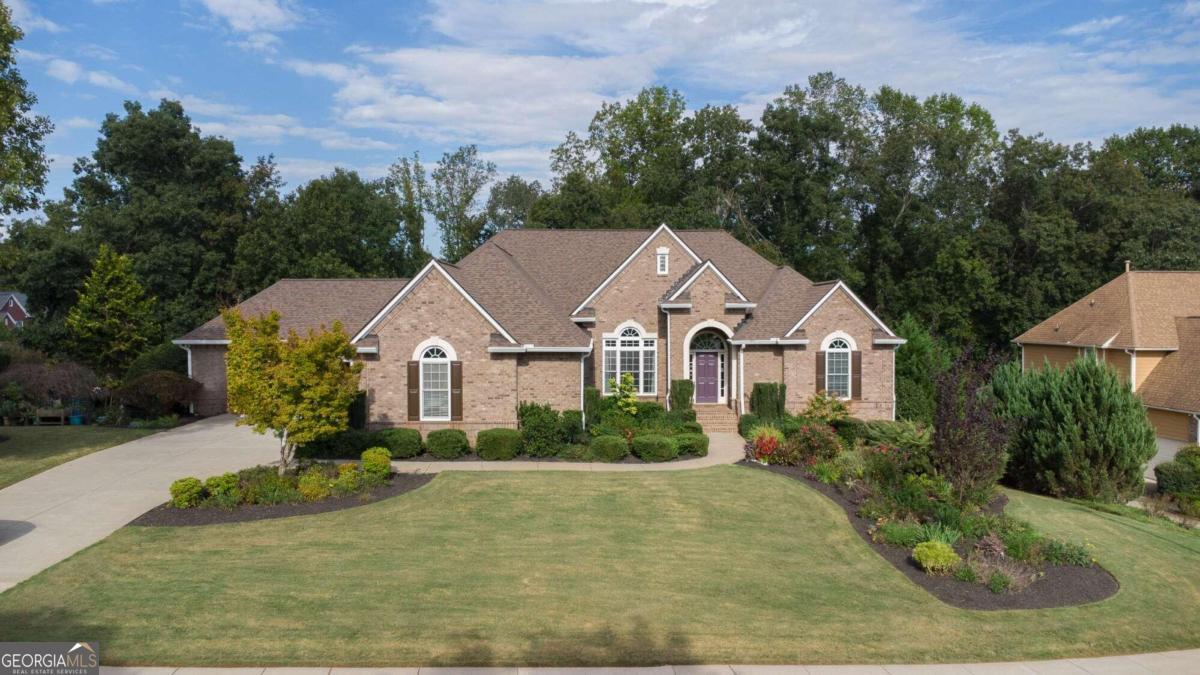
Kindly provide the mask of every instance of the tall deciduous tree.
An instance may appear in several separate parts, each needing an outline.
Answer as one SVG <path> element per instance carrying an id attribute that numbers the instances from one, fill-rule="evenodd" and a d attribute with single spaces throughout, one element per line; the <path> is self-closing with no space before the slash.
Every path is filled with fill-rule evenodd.
<path id="1" fill-rule="evenodd" d="M 70 311 L 66 320 L 74 351 L 82 360 L 104 375 L 114 378 L 124 373 L 130 362 L 157 338 L 158 328 L 153 320 L 155 299 L 148 297 L 134 273 L 130 257 L 117 253 L 107 245 L 102 245 L 90 275 L 85 281 L 77 303 Z"/>
<path id="2" fill-rule="evenodd" d="M 479 200 L 484 187 L 494 179 L 496 171 L 494 163 L 480 159 L 475 145 L 469 145 L 444 154 L 433 171 L 428 202 L 429 208 L 436 219 L 442 234 L 444 258 L 455 263 L 487 239 L 487 214 L 480 208 Z"/>
<path id="3" fill-rule="evenodd" d="M 13 24 L 11 10 L 0 2 L 0 213 L 6 214 L 38 207 L 48 167 L 44 152 L 44 138 L 54 129 L 48 118 L 31 113 L 38 99 L 30 90 L 16 66 L 16 43 L 24 37 L 23 32 Z"/>
<path id="4" fill-rule="evenodd" d="M 486 209 L 487 218 L 486 233 L 488 237 L 502 230 L 525 227 L 530 224 L 530 213 L 533 205 L 543 192 L 539 181 L 527 181 L 516 175 L 511 175 L 506 179 L 493 185 L 490 191 Z"/>
<path id="5" fill-rule="evenodd" d="M 293 331 L 281 341 L 278 312 L 247 319 L 234 310 L 225 310 L 223 317 L 230 342 L 226 356 L 228 404 L 231 411 L 240 415 L 238 424 L 250 426 L 258 433 L 272 432 L 279 439 L 281 475 L 291 468 L 297 446 L 326 438 L 348 428 L 350 405 L 357 395 L 362 363 L 352 363 L 355 351 L 340 323 L 335 322 L 331 329 L 312 332 L 302 338 Z"/>
<path id="6" fill-rule="evenodd" d="M 391 166 L 385 183 L 397 206 L 403 223 L 403 239 L 410 268 L 418 271 L 429 260 L 429 254 L 424 247 L 425 213 L 429 191 L 427 176 L 418 152 L 414 152 L 411 157 L 401 157 Z"/>

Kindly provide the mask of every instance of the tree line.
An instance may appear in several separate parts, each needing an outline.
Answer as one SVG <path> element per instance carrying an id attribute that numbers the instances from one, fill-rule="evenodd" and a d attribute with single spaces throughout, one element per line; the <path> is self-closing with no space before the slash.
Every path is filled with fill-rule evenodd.
<path id="1" fill-rule="evenodd" d="M 430 168 L 417 153 L 398 158 L 384 178 L 371 180 L 341 168 L 287 192 L 271 156 L 245 167 L 231 140 L 202 134 L 177 101 L 163 100 L 152 110 L 132 101 L 103 121 L 93 153 L 74 162 L 75 178 L 59 200 L 41 201 L 46 165 L 41 141 L 52 126 L 30 112 L 36 100 L 16 70 L 12 45 L 21 35 L 8 21 L 0 21 L 0 85 L 8 102 L 0 209 L 6 214 L 41 205 L 43 216 L 12 222 L 0 247 L 0 285 L 27 292 L 35 318 L 21 334 L 27 344 L 53 354 L 70 344 L 66 321 L 102 246 L 128 259 L 151 304 L 153 343 L 177 336 L 282 277 L 409 277 L 427 261 L 426 219 L 440 228 L 445 258 L 455 262 L 496 232 L 508 228 L 652 228 L 664 222 L 678 228 L 724 228 L 776 262 L 790 265 L 814 280 L 843 279 L 887 320 L 934 333 L 951 345 L 1004 346 L 1014 336 L 1119 273 L 1126 258 L 1138 269 L 1200 269 L 1200 128 L 1143 128 L 1093 144 L 1067 145 L 1013 130 L 1001 136 L 989 112 L 950 93 L 921 98 L 884 86 L 873 93 L 826 72 L 785 90 L 752 122 L 731 105 L 690 109 L 681 93 L 662 87 L 646 88 L 631 100 L 604 104 L 583 133 L 570 133 L 551 153 L 552 180 L 548 186 L 513 175 L 501 179 L 473 145 L 447 152 Z"/>

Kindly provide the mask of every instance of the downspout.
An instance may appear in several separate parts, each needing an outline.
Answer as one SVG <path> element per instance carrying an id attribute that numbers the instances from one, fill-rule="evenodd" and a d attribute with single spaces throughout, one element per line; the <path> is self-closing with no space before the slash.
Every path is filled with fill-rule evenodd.
<path id="1" fill-rule="evenodd" d="M 893 389 L 892 421 L 896 421 L 897 407 L 897 399 L 895 365 L 897 347 L 893 347 L 891 351 L 893 355 L 891 359 L 892 361 Z M 1022 355 L 1022 366 L 1023 364 L 1023 353 Z"/>
<path id="2" fill-rule="evenodd" d="M 586 428 L 587 420 L 586 420 L 585 397 L 585 360 L 587 356 L 587 353 L 581 353 L 580 362 L 580 401 L 581 423 L 581 428 Z"/>
<path id="3" fill-rule="evenodd" d="M 739 367 L 738 388 L 739 392 L 738 397 L 739 416 L 745 415 L 745 407 L 744 398 L 745 394 L 744 387 L 744 362 L 745 344 L 741 344 L 739 352 Z"/>
<path id="4" fill-rule="evenodd" d="M 666 399 L 666 409 L 669 411 L 671 407 L 670 393 L 671 389 L 671 316 L 669 311 L 664 308 L 660 308 L 666 317 L 666 354 L 667 366 L 665 374 L 667 394 Z"/>
<path id="5" fill-rule="evenodd" d="M 187 355 L 187 375 L 189 379 L 193 379 L 193 368 L 191 347 L 185 345 L 183 347 Z M 195 414 L 195 406 L 194 401 L 189 403 L 189 414 Z"/>
<path id="6" fill-rule="evenodd" d="M 1193 441 L 1200 445 L 1200 413 L 1193 413 L 1192 415 L 1196 428 Z"/>

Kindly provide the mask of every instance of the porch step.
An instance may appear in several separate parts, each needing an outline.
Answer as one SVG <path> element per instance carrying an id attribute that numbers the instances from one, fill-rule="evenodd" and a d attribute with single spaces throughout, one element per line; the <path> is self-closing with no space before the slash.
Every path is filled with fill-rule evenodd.
<path id="1" fill-rule="evenodd" d="M 698 421 L 707 432 L 737 433 L 738 418 L 734 410 L 724 405 L 694 405 Z"/>

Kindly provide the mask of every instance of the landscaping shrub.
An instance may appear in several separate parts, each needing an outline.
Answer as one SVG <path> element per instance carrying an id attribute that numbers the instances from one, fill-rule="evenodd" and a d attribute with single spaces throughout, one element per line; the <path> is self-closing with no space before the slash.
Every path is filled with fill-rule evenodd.
<path id="1" fill-rule="evenodd" d="M 607 462 L 616 462 L 625 458 L 630 452 L 628 443 L 623 437 L 611 435 L 594 436 L 590 442 L 590 452 L 592 457 L 598 461 Z"/>
<path id="2" fill-rule="evenodd" d="M 841 470 L 834 462 L 828 461 L 820 461 L 813 465 L 811 471 L 812 476 L 817 480 L 822 483 L 830 485 L 836 485 L 841 480 L 842 476 Z"/>
<path id="3" fill-rule="evenodd" d="M 703 434 L 703 428 L 701 424 L 695 421 L 686 421 L 679 424 L 678 429 L 679 433 L 684 434 Z"/>
<path id="4" fill-rule="evenodd" d="M 584 406 L 583 410 L 586 424 L 590 429 L 591 425 L 599 421 L 602 410 L 604 398 L 599 390 L 593 387 L 586 387 L 584 391 Z"/>
<path id="5" fill-rule="evenodd" d="M 791 460 L 785 463 L 797 465 L 803 462 L 815 462 L 832 460 L 842 451 L 843 447 L 837 434 L 832 427 L 820 424 L 807 424 L 802 426 L 795 432 L 787 438 L 784 444 L 784 453 Z"/>
<path id="6" fill-rule="evenodd" d="M 749 414 L 744 414 L 739 418 L 738 429 L 738 433 L 744 438 L 750 439 L 750 431 L 754 428 L 758 426 L 763 422 L 757 415 Z"/>
<path id="7" fill-rule="evenodd" d="M 634 438 L 632 444 L 632 453 L 645 462 L 657 462 L 668 461 L 678 456 L 679 448 L 675 443 L 674 439 L 658 435 L 647 435 Z"/>
<path id="8" fill-rule="evenodd" d="M 924 540 L 922 536 L 922 528 L 920 524 L 909 522 L 885 522 L 877 527 L 873 534 L 873 539 L 894 546 L 912 549 Z"/>
<path id="9" fill-rule="evenodd" d="M 1091 358 L 1079 358 L 1063 369 L 1041 368 L 1022 373 L 1018 362 L 997 369 L 990 388 L 999 401 L 999 412 L 1015 425 L 1009 444 L 1010 458 L 1006 478 L 1019 488 L 1062 497 L 1119 502 L 1126 501 L 1143 491 L 1143 468 L 1156 451 L 1155 433 L 1140 399 L 1110 367 Z"/>
<path id="10" fill-rule="evenodd" d="M 235 473 L 229 472 L 207 478 L 204 483 L 204 490 L 207 495 L 206 502 L 218 507 L 229 509 L 238 505 L 242 500 L 242 495 L 239 485 L 239 478 Z"/>
<path id="11" fill-rule="evenodd" d="M 667 420 L 676 425 L 697 424 L 697 415 L 695 409 L 679 410 L 674 409 L 667 412 L 665 416 Z"/>
<path id="12" fill-rule="evenodd" d="M 892 325 L 897 335 L 906 339 L 906 343 L 896 349 L 894 362 L 897 405 L 896 415 L 899 419 L 916 421 L 929 425 L 933 422 L 936 401 L 935 384 L 937 377 L 949 369 L 953 355 L 951 349 L 942 338 L 933 335 L 925 323 L 906 313 L 900 320 Z"/>
<path id="13" fill-rule="evenodd" d="M 1011 585 L 1012 581 L 1010 577 L 1002 571 L 996 570 L 988 577 L 987 586 L 992 593 L 999 594 L 1004 593 Z"/>
<path id="14" fill-rule="evenodd" d="M 569 444 L 578 444 L 584 442 L 586 438 L 586 432 L 583 426 L 583 415 L 582 411 L 576 410 L 564 410 L 561 414 L 560 423 L 561 427 L 560 436 L 563 442 Z"/>
<path id="15" fill-rule="evenodd" d="M 333 487 L 333 481 L 324 465 L 316 464 L 303 470 L 298 477 L 297 490 L 305 501 L 316 501 L 326 498 L 331 494 Z"/>
<path id="16" fill-rule="evenodd" d="M 1045 537 L 1040 544 L 1040 558 L 1052 564 L 1088 567 L 1092 565 L 1094 561 L 1091 551 L 1085 546 Z"/>
<path id="17" fill-rule="evenodd" d="M 750 412 L 765 421 L 775 420 L 786 416 L 786 385 L 781 383 L 769 383 L 760 382 L 754 383 L 750 398 Z"/>
<path id="18" fill-rule="evenodd" d="M 837 398 L 822 391 L 813 395 L 807 402 L 804 411 L 800 415 L 814 422 L 835 426 L 849 417 L 849 411 L 844 402 Z"/>
<path id="19" fill-rule="evenodd" d="M 244 470 L 238 473 L 244 502 L 248 504 L 281 504 L 299 501 L 301 497 L 296 488 L 294 476 L 280 476 L 276 468 L 269 466 L 260 466 Z"/>
<path id="20" fill-rule="evenodd" d="M 982 506 L 989 501 L 1000 478 L 1004 475 L 1007 459 L 1006 448 L 1009 436 L 1009 422 L 997 415 L 995 399 L 986 392 L 990 367 L 987 362 L 979 363 L 973 361 L 965 349 L 948 370 L 936 378 L 937 397 L 934 426 L 933 444 L 930 453 L 930 460 L 935 470 L 950 482 L 954 504 Z"/>
<path id="21" fill-rule="evenodd" d="M 309 443 L 297 449 L 296 458 L 321 459 L 358 459 L 364 450 L 377 446 L 391 447 L 384 441 L 383 432 L 371 432 L 360 430 L 350 429 L 323 439 Z M 402 430 L 396 429 L 387 432 L 398 432 Z"/>
<path id="22" fill-rule="evenodd" d="M 466 433 L 458 429 L 441 429 L 429 433 L 426 438 L 426 445 L 430 454 L 440 459 L 454 459 L 466 455 L 470 449 Z"/>
<path id="23" fill-rule="evenodd" d="M 366 392 L 360 391 L 351 403 L 348 410 L 348 428 L 355 430 L 365 430 L 367 425 L 367 403 Z"/>
<path id="24" fill-rule="evenodd" d="M 859 448 L 840 453 L 834 460 L 834 463 L 838 468 L 843 478 L 847 480 L 861 480 L 865 477 L 866 462 Z"/>
<path id="25" fill-rule="evenodd" d="M 423 449 L 421 435 L 418 430 L 405 428 L 394 428 L 377 431 L 374 435 L 374 440 L 377 445 L 387 449 L 393 459 L 408 459 L 419 456 Z"/>
<path id="26" fill-rule="evenodd" d="M 866 434 L 865 422 L 853 417 L 847 417 L 834 425 L 835 430 L 838 437 L 847 449 L 852 449 L 857 445 L 859 441 L 864 439 Z"/>
<path id="27" fill-rule="evenodd" d="M 384 447 L 373 447 L 363 452 L 361 456 L 361 466 L 363 473 L 382 483 L 391 473 L 391 455 L 388 449 Z"/>
<path id="28" fill-rule="evenodd" d="M 781 448 L 784 439 L 782 433 L 776 428 L 769 424 L 759 424 L 749 430 L 747 435 L 748 441 L 747 449 L 751 459 L 764 462 L 770 464 L 777 463 L 776 455 Z"/>
<path id="29" fill-rule="evenodd" d="M 1200 471 L 1189 462 L 1176 459 L 1157 465 L 1154 469 L 1158 490 L 1163 493 L 1173 496 L 1186 496 L 1200 493 Z"/>
<path id="30" fill-rule="evenodd" d="M 937 541 L 926 541 L 916 545 L 912 552 L 913 558 L 928 574 L 935 575 L 947 574 L 960 564 L 961 559 L 951 546 L 943 542 Z"/>
<path id="31" fill-rule="evenodd" d="M 702 457 L 708 455 L 709 443 L 709 439 L 706 435 L 698 433 L 683 433 L 674 436 L 675 443 L 678 447 L 678 454 L 698 457 Z"/>
<path id="32" fill-rule="evenodd" d="M 976 583 L 979 579 L 978 574 L 972 566 L 968 564 L 963 564 L 955 568 L 953 575 L 956 580 L 968 583 Z"/>
<path id="33" fill-rule="evenodd" d="M 137 429 L 169 429 L 179 425 L 179 415 L 171 414 L 149 419 L 137 419 L 129 421 L 128 428 Z"/>
<path id="34" fill-rule="evenodd" d="M 347 495 L 356 493 L 368 482 L 366 472 L 354 463 L 347 462 L 337 465 L 337 476 L 332 480 L 331 489 L 334 494 L 341 495 Z M 377 477 L 369 481 L 374 484 L 382 483 L 385 478 Z"/>
<path id="35" fill-rule="evenodd" d="M 194 477 L 188 477 L 174 481 L 169 488 L 171 498 L 170 502 L 173 507 L 183 509 L 197 507 L 204 496 L 204 487 L 200 480 Z"/>
<path id="36" fill-rule="evenodd" d="M 672 411 L 684 411 L 693 409 L 694 383 L 688 379 L 679 379 L 677 380 L 672 380 L 670 386 L 670 407 Z"/>
<path id="37" fill-rule="evenodd" d="M 507 428 L 495 428 L 478 432 L 475 450 L 482 460 L 512 460 L 519 452 L 522 445 L 522 435 L 519 430 Z"/>
<path id="38" fill-rule="evenodd" d="M 547 404 L 521 403 L 518 409 L 518 424 L 522 440 L 523 453 L 532 457 L 550 457 L 556 455 L 563 444 L 560 415 Z"/>
<path id="39" fill-rule="evenodd" d="M 133 359 L 124 374 L 124 381 L 129 382 L 149 373 L 157 371 L 170 371 L 183 375 L 187 374 L 187 351 L 168 341 L 149 348 Z"/>
<path id="40" fill-rule="evenodd" d="M 864 423 L 863 431 L 865 440 L 871 445 L 884 445 L 927 456 L 932 446 L 932 432 L 930 426 L 907 420 L 899 421 L 871 421 Z"/>
<path id="41" fill-rule="evenodd" d="M 159 370 L 144 374 L 126 383 L 114 391 L 114 397 L 126 405 L 148 417 L 159 417 L 171 412 L 183 411 L 199 391 L 201 387 L 200 383 L 176 372 Z"/>
<path id="42" fill-rule="evenodd" d="M 962 534 L 957 530 L 946 526 L 938 522 L 933 522 L 920 525 L 920 533 L 921 541 L 927 541 L 940 542 L 952 547 L 961 538 Z"/>

